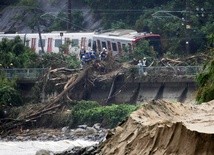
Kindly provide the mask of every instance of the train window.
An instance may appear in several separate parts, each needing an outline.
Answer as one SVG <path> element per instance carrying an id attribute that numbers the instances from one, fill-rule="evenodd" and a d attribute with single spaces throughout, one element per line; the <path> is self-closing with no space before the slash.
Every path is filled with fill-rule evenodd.
<path id="1" fill-rule="evenodd" d="M 30 40 L 26 40 L 25 45 L 28 47 L 30 47 L 30 43 L 29 45 Z"/>
<path id="2" fill-rule="evenodd" d="M 117 47 L 116 43 L 112 43 L 112 47 L 113 51 L 117 51 Z"/>
<path id="3" fill-rule="evenodd" d="M 122 49 L 124 52 L 126 48 L 126 44 L 122 44 Z"/>
<path id="4" fill-rule="evenodd" d="M 62 40 L 60 39 L 55 39 L 55 47 L 60 47 L 62 44 Z"/>
<path id="5" fill-rule="evenodd" d="M 93 41 L 93 49 L 96 53 L 97 49 L 96 41 Z"/>
<path id="6" fill-rule="evenodd" d="M 88 42 L 88 47 L 91 47 L 91 39 L 89 39 Z"/>
<path id="7" fill-rule="evenodd" d="M 102 42 L 102 48 L 106 48 L 106 42 Z"/>
<path id="8" fill-rule="evenodd" d="M 79 40 L 77 39 L 72 39 L 72 47 L 77 47 L 79 44 Z"/>
<path id="9" fill-rule="evenodd" d="M 44 48 L 45 46 L 45 39 L 42 39 L 42 44 Z M 38 46 L 39 47 L 41 47 L 41 43 L 39 39 Z"/>

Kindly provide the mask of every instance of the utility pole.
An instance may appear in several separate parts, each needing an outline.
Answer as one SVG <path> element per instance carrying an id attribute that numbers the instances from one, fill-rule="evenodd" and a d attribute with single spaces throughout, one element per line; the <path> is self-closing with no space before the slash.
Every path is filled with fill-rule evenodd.
<path id="1" fill-rule="evenodd" d="M 71 2 L 72 4 L 71 0 L 68 0 L 67 2 L 67 4 L 68 2 L 67 7 L 68 5 L 67 10 L 68 8 L 67 12 L 68 18 L 67 27 L 67 31 L 71 30 L 71 24 L 72 20 L 71 11 L 71 6 L 72 6 Z"/>
<path id="2" fill-rule="evenodd" d="M 37 17 L 37 25 L 39 36 L 39 41 L 41 46 L 42 54 L 46 53 L 44 52 L 44 48 L 42 40 L 41 32 L 40 25 L 40 17 L 41 16 Z"/>

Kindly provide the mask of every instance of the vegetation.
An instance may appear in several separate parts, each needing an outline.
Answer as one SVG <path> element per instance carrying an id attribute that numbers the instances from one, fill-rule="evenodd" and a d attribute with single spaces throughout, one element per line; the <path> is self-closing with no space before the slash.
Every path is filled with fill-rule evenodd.
<path id="1" fill-rule="evenodd" d="M 66 67 L 71 69 L 75 69 L 80 66 L 80 61 L 78 59 L 75 54 L 72 54 L 66 55 L 62 53 L 47 53 L 42 55 L 41 55 L 38 60 L 36 65 L 35 66 L 35 67 L 40 68 L 50 68 L 50 66 L 53 70 L 55 68 Z"/>
<path id="2" fill-rule="evenodd" d="M 94 11 L 97 17 L 102 19 L 102 25 L 104 29 L 119 28 L 130 28 L 135 29 L 142 32 L 151 32 L 160 34 L 162 38 L 163 51 L 167 52 L 167 55 L 170 55 L 174 57 L 182 56 L 186 56 L 188 54 L 194 54 L 200 51 L 204 51 L 207 47 L 208 40 L 207 39 L 213 32 L 214 26 L 213 22 L 214 18 L 212 11 L 213 1 L 211 0 L 207 0 L 203 3 L 199 0 L 189 0 L 189 5 L 183 0 L 177 0 L 173 1 L 167 0 L 156 2 L 158 1 L 142 1 L 136 0 L 130 1 L 118 0 L 116 4 L 114 0 L 105 1 L 105 2 L 98 0 L 81 0 L 88 4 Z M 185 10 L 189 12 L 185 12 Z M 186 44 L 188 41 L 188 45 Z"/>
<path id="3" fill-rule="evenodd" d="M 25 68 L 32 67 L 36 61 L 37 57 L 38 57 L 35 53 L 30 50 L 30 48 L 26 47 L 21 39 L 17 36 L 16 38 L 12 40 L 4 39 L 0 42 L 0 61 L 1 67 L 6 68 L 16 67 L 17 68 Z"/>
<path id="4" fill-rule="evenodd" d="M 16 88 L 16 81 L 14 80 L 10 80 L 5 77 L 3 73 L 0 73 L 0 110 L 2 107 L 15 106 L 19 106 L 23 104 L 23 102 L 19 93 Z"/>
<path id="5" fill-rule="evenodd" d="M 168 0 L 161 1 L 149 0 L 151 1 L 133 0 L 110 0 L 106 1 L 94 0 L 81 0 L 92 8 L 97 19 L 102 19 L 102 25 L 103 29 L 111 29 L 126 28 L 135 29 L 142 32 L 151 32 L 160 34 L 162 39 L 163 50 L 168 55 L 175 58 L 189 54 L 193 54 L 204 51 L 213 51 L 214 45 L 214 35 L 213 31 L 214 27 L 213 20 L 214 16 L 212 12 L 213 0 L 207 0 L 203 3 L 199 0 L 191 0 L 187 11 L 187 7 L 183 0 L 176 0 L 172 1 Z M 65 67 L 73 69 L 80 65 L 75 55 L 64 56 L 63 52 L 67 46 L 61 46 L 62 53 L 55 53 L 45 54 L 39 57 L 28 48 L 24 44 L 19 37 L 12 40 L 4 39 L 0 44 L 0 66 L 4 68 L 9 68 L 13 67 L 22 68 L 34 67 L 47 68 L 54 68 Z M 124 104 L 122 105 L 100 106 L 97 102 L 89 101 L 79 101 L 72 109 L 72 113 L 69 121 L 71 126 L 82 124 L 92 125 L 99 122 L 108 127 L 114 127 L 119 122 L 123 121 L 137 106 Z M 20 5 L 28 6 L 29 12 L 34 15 L 28 25 L 33 29 L 37 31 L 39 21 L 46 27 L 45 31 L 63 30 L 67 29 L 67 24 L 69 20 L 65 17 L 65 12 L 61 12 L 57 15 L 46 14 L 41 10 L 38 1 L 32 0 L 18 0 L 14 1 L 10 0 L 4 2 L 0 2 L 0 5 L 10 5 L 19 2 Z M 197 96 L 199 103 L 208 101 L 214 99 L 214 59 L 205 65 L 202 72 L 197 78 L 200 87 Z M 5 78 L 4 74 L 0 74 L 0 106 L 17 106 L 23 104 L 17 89 L 15 80 L 9 80 Z M 149 42 L 144 40 L 136 46 L 134 53 L 125 55 L 123 59 L 128 60 L 134 58 L 141 59 L 144 57 L 157 57 L 155 50 L 149 47 Z M 80 31 L 84 27 L 83 18 L 83 12 L 77 11 L 72 13 L 72 26 L 70 31 Z M 39 99 L 41 91 L 38 88 L 36 95 Z M 205 10 L 194 11 L 198 6 Z M 60 118 L 59 122 L 64 120 Z M 48 87 L 54 91 L 52 87 Z M 166 12 L 161 11 L 159 10 L 165 10 Z M 69 120 L 66 118 L 66 122 Z"/>
<path id="6" fill-rule="evenodd" d="M 105 127 L 113 128 L 114 127 L 120 122 L 121 122 L 133 111 L 137 109 L 138 108 L 134 105 L 123 104 L 119 105 L 114 104 L 109 106 L 100 106 L 97 102 L 91 101 L 80 101 L 78 104 L 73 107 L 72 112 L 71 118 L 73 119 L 71 126 L 74 126 L 82 124 L 86 124 L 90 126 L 91 126 L 96 123 L 100 123 Z"/>
<path id="7" fill-rule="evenodd" d="M 206 64 L 204 66 L 201 73 L 198 75 L 197 80 L 199 87 L 196 99 L 197 99 L 198 103 L 206 102 L 210 101 L 214 99 L 214 94 L 213 96 L 214 92 L 214 59 L 212 60 Z M 214 52 L 213 50 L 212 52 Z"/>

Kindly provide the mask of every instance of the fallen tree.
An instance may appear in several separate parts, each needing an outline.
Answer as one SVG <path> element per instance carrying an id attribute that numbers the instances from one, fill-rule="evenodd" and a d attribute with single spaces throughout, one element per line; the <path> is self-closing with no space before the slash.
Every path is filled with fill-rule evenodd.
<path id="1" fill-rule="evenodd" d="M 48 115 L 56 113 L 56 111 L 63 107 L 65 98 L 69 100 L 71 102 L 75 102 L 76 99 L 83 99 L 84 97 L 84 93 L 89 85 L 93 85 L 93 81 L 98 79 L 95 75 L 93 74 L 103 74 L 103 71 L 99 69 L 102 67 L 106 67 L 108 65 L 103 63 L 99 65 L 101 66 L 97 66 L 98 61 L 93 63 L 89 64 L 83 69 L 79 70 L 73 70 L 65 68 L 58 68 L 51 70 L 50 68 L 48 71 L 42 79 L 41 78 L 42 84 L 41 93 L 43 104 L 38 110 L 32 109 L 26 112 L 18 118 L 14 119 L 12 119 L 4 118 L 0 120 L 0 129 L 1 133 L 8 132 L 13 129 L 18 127 L 22 127 L 31 122 L 35 122 L 40 118 L 45 115 Z M 51 82 L 55 81 L 54 82 L 54 86 L 63 86 L 63 90 L 55 96 L 50 98 L 49 98 L 45 102 L 44 98 L 47 94 L 45 92 L 46 87 L 48 87 L 48 82 L 52 81 Z M 78 94 L 78 97 L 73 97 Z M 83 92 L 81 93 L 79 95 L 79 92 Z M 100 81 L 102 78 L 99 79 Z M 107 73 L 106 71 L 105 74 Z"/>
<path id="2" fill-rule="evenodd" d="M 106 105 L 114 96 L 121 92 L 114 92 L 115 82 L 118 76 L 119 76 L 128 70 L 133 67 L 132 63 L 118 63 L 112 59 L 108 59 L 110 60 L 104 62 L 96 61 L 87 65 L 84 69 L 75 69 L 61 68 L 49 69 L 48 71 L 39 83 L 41 87 L 38 92 L 37 97 L 38 95 L 42 96 L 40 102 L 44 103 L 40 108 L 36 109 L 32 109 L 26 112 L 19 117 L 14 119 L 12 118 L 4 118 L 0 120 L 0 131 L 4 132 L 22 126 L 31 122 L 35 122 L 44 115 L 48 115 L 56 113 L 59 109 L 64 107 L 64 103 L 65 99 L 72 103 L 78 100 L 87 99 L 87 94 L 94 85 L 95 81 L 111 81 L 111 86 L 108 92 L 107 98 L 104 100 Z M 173 65 L 183 64 L 181 63 L 187 60 L 175 59 L 171 59 L 167 58 L 162 60 L 159 62 L 166 63 L 167 61 L 175 64 Z M 130 101 L 135 101 L 138 90 L 137 88 L 136 91 L 134 91 Z M 55 96 L 51 96 L 51 94 L 49 98 L 45 98 L 49 95 L 48 89 L 53 93 L 56 91 L 58 91 Z M 187 59 L 199 58 L 197 56 L 192 56 Z M 127 79 L 130 76 L 126 76 Z M 123 87 L 120 88 L 123 89 Z"/>

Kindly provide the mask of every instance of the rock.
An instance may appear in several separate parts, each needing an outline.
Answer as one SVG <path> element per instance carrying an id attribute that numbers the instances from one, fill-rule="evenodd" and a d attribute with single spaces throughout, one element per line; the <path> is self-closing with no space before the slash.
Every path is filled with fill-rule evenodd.
<path id="1" fill-rule="evenodd" d="M 95 130 L 100 130 L 101 128 L 101 124 L 99 123 L 97 123 L 93 125 L 93 128 L 97 129 Z"/>
<path id="2" fill-rule="evenodd" d="M 85 135 L 85 131 L 87 131 L 81 128 L 77 128 L 76 130 L 71 133 L 76 137 L 80 136 L 84 136 Z"/>
<path id="3" fill-rule="evenodd" d="M 21 141 L 25 138 L 23 136 L 17 136 L 16 139 Z"/>
<path id="4" fill-rule="evenodd" d="M 87 127 L 87 125 L 79 125 L 78 128 L 86 129 Z"/>
<path id="5" fill-rule="evenodd" d="M 92 127 L 87 127 L 85 132 L 86 134 L 87 135 L 94 134 L 98 131 Z"/>
<path id="6" fill-rule="evenodd" d="M 54 153 L 50 151 L 42 149 L 42 150 L 37 151 L 35 155 L 54 155 Z"/>
<path id="7" fill-rule="evenodd" d="M 61 129 L 62 133 L 70 132 L 69 131 L 69 127 L 67 126 L 65 127 L 64 127 Z"/>

